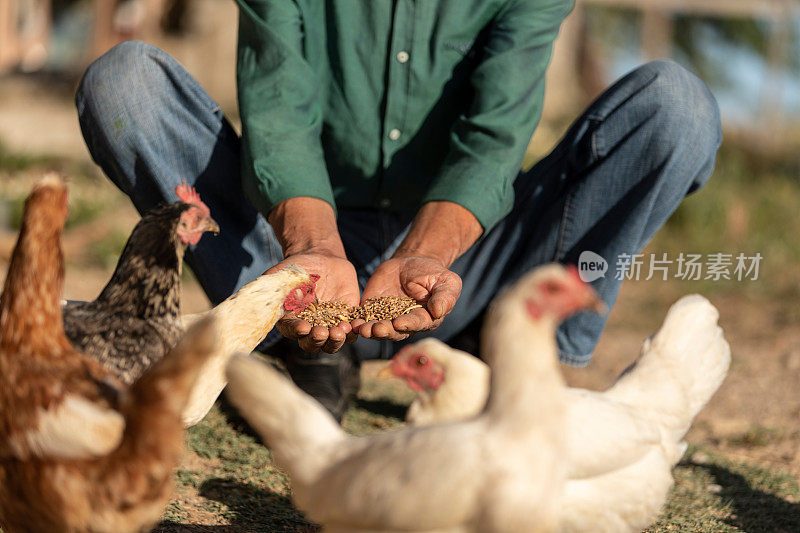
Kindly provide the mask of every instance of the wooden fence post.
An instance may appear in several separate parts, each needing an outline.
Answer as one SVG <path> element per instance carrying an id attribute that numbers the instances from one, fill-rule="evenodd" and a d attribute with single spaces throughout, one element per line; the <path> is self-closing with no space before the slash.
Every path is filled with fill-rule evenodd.
<path id="1" fill-rule="evenodd" d="M 657 7 L 650 6 L 642 9 L 641 28 L 641 46 L 644 59 L 651 61 L 657 59 L 669 57 L 671 52 L 673 40 L 673 14 L 663 11 Z"/>

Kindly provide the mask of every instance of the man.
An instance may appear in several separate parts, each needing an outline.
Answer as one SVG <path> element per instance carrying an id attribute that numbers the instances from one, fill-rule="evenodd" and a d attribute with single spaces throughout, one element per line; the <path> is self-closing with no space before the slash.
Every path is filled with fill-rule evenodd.
<path id="1" fill-rule="evenodd" d="M 393 321 L 314 328 L 300 319 L 284 319 L 277 328 L 307 352 L 335 353 L 348 341 L 361 337 L 347 352 L 361 358 L 390 356 L 398 342 L 419 331 L 448 341 L 479 317 L 497 291 L 537 264 L 553 261 L 575 263 L 582 250 L 593 250 L 613 264 L 618 254 L 639 252 L 689 192 L 703 185 L 711 173 L 721 138 L 719 113 L 713 97 L 701 81 L 673 62 L 653 62 L 632 72 L 604 93 L 575 123 L 556 148 L 530 171 L 520 174 L 520 162 L 541 114 L 545 71 L 558 28 L 573 4 L 565 0 L 295 0 L 236 0 L 240 8 L 237 72 L 242 131 L 241 140 L 203 89 L 166 53 L 143 43 L 122 43 L 90 65 L 76 98 L 83 133 L 94 159 L 142 212 L 162 200 L 174 201 L 173 188 L 184 179 L 196 186 L 223 230 L 219 237 L 203 239 L 187 258 L 213 304 L 265 271 L 292 261 L 319 275 L 318 297 L 352 304 L 378 295 L 409 295 L 425 306 Z M 294 379 L 340 417 L 347 403 L 348 356 L 301 356 L 298 349 L 287 360 Z M 558 332 L 562 361 L 587 365 L 606 318 L 585 314 L 568 321 Z M 613 305 L 621 282 L 610 275 L 592 283 L 608 305 Z"/>

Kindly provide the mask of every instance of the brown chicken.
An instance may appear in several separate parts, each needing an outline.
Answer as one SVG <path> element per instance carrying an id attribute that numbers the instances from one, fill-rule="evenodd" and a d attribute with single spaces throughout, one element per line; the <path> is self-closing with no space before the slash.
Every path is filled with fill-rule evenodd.
<path id="1" fill-rule="evenodd" d="M 184 331 L 181 321 L 180 293 L 181 289 L 180 279 L 184 252 L 188 245 L 197 243 L 206 231 L 219 232 L 219 227 L 210 216 L 210 211 L 193 188 L 183 184 L 174 189 L 181 201 L 158 206 L 147 212 L 133 230 L 124 248 L 111 279 L 96 299 L 90 302 L 70 301 L 63 307 L 64 330 L 75 348 L 101 362 L 126 384 L 132 383 L 176 344 Z"/>
<path id="2" fill-rule="evenodd" d="M 59 300 L 63 281 L 63 262 L 60 239 L 67 212 L 66 187 L 58 177 L 48 176 L 37 185 L 26 202 L 22 227 L 12 258 L 0 303 L 0 525 L 4 532 L 131 532 L 148 530 L 159 518 L 172 490 L 172 471 L 179 458 L 183 444 L 181 413 L 198 371 L 214 346 L 213 324 L 208 320 L 196 324 L 179 344 L 127 391 L 100 363 L 75 351 L 64 334 Z"/>

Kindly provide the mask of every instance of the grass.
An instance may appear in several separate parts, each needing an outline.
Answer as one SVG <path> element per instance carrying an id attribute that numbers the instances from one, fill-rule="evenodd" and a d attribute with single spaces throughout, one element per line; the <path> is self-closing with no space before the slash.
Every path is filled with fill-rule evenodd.
<path id="1" fill-rule="evenodd" d="M 88 162 L 59 157 L 10 153 L 0 141 L 0 228 L 12 233 L 20 228 L 25 199 L 29 195 L 32 184 L 48 171 L 55 170 L 65 175 L 69 188 L 69 214 L 65 227 L 65 242 L 72 236 L 77 236 L 80 247 L 71 246 L 67 261 L 83 266 L 111 269 L 115 264 L 131 229 L 130 221 L 135 214 L 129 202 L 107 178 L 101 175 L 95 166 Z"/>
<path id="2" fill-rule="evenodd" d="M 726 147 L 720 153 L 714 174 L 705 187 L 685 200 L 646 249 L 646 253 L 668 253 L 668 258 L 676 258 L 680 252 L 705 254 L 716 253 L 744 254 L 749 257 L 759 252 L 763 257 L 758 281 L 719 280 L 681 281 L 685 290 L 709 293 L 743 292 L 749 296 L 799 296 L 800 275 L 794 266 L 800 261 L 800 247 L 794 246 L 795 237 L 800 231 L 800 217 L 795 216 L 800 202 L 800 165 L 791 160 L 766 161 L 749 156 L 738 147 Z"/>
<path id="3" fill-rule="evenodd" d="M 730 439 L 730 443 L 736 446 L 749 448 L 762 447 L 768 446 L 773 443 L 785 437 L 785 431 L 780 428 L 768 427 L 758 424 L 754 424 L 743 433 Z"/>
<path id="4" fill-rule="evenodd" d="M 211 515 L 216 520 L 234 526 L 235 530 L 289 532 L 308 529 L 313 527 L 290 503 L 287 477 L 273 466 L 269 450 L 262 446 L 240 419 L 228 411 L 224 412 L 215 407 L 202 423 L 188 431 L 187 445 L 194 458 L 191 462 L 194 467 L 181 467 L 176 472 L 175 477 L 179 495 L 188 491 L 202 498 L 203 515 Z M 157 531 L 177 531 L 190 513 L 197 514 L 198 509 L 190 508 L 180 501 L 173 501 Z"/>
<path id="5" fill-rule="evenodd" d="M 181 466 L 175 474 L 179 495 L 193 494 L 203 499 L 203 512 L 212 514 L 215 519 L 232 526 L 235 530 L 280 532 L 317 531 L 316 527 L 291 505 L 288 477 L 274 466 L 269 450 L 263 446 L 244 421 L 225 405 L 220 408 L 218 404 L 202 422 L 188 431 L 186 444 L 193 459 L 184 462 L 194 466 Z M 351 434 L 367 434 L 402 425 L 406 408 L 413 395 L 405 387 L 391 382 L 367 381 L 362 388 L 357 405 L 346 413 L 344 427 Z M 194 498 L 172 501 L 157 532 L 179 531 L 179 523 L 186 523 L 185 516 L 198 513 L 194 505 L 189 503 Z"/>
<path id="6" fill-rule="evenodd" d="M 706 447 L 692 447 L 674 471 L 675 485 L 671 491 L 665 510 L 655 524 L 646 531 L 653 533 L 666 532 L 733 532 L 737 531 L 778 533 L 796 531 L 800 523 L 800 487 L 795 479 L 790 475 L 756 465 L 732 461 Z"/>

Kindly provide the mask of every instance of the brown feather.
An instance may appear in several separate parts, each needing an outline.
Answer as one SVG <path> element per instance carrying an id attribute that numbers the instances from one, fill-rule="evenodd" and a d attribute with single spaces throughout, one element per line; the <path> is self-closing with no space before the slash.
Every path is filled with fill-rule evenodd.
<path id="1" fill-rule="evenodd" d="M 59 240 L 66 215 L 66 189 L 62 181 L 49 178 L 35 188 L 26 204 L 23 224 L 0 303 L 0 525 L 4 532 L 130 532 L 147 530 L 158 520 L 172 491 L 172 474 L 184 442 L 180 415 L 196 375 L 214 345 L 211 321 L 201 322 L 168 354 L 127 391 L 97 362 L 75 351 L 63 334 L 59 301 L 64 272 Z M 37 429 L 43 410 L 51 411 L 68 398 L 79 397 L 109 409 L 116 408 L 126 419 L 120 444 L 104 457 L 62 460 L 27 450 L 15 454 L 12 444 Z"/>

